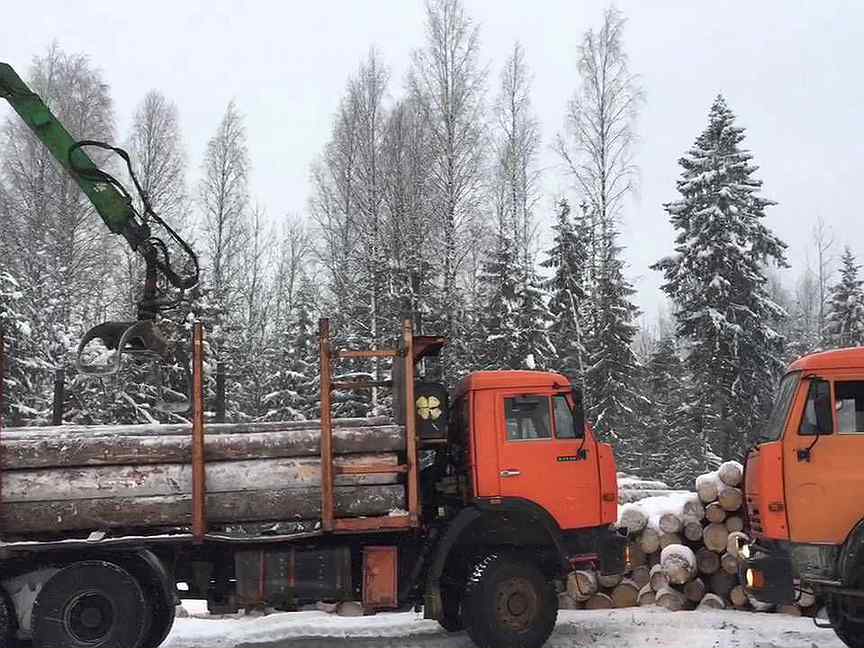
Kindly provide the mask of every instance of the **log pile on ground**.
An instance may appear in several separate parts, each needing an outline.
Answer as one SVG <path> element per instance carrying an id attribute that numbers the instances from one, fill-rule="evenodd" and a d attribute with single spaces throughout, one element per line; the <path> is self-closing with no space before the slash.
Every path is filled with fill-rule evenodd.
<path id="1" fill-rule="evenodd" d="M 192 503 L 191 430 L 188 425 L 69 426 L 50 428 L 12 428 L 3 431 L 3 505 L 0 509 L 0 526 L 6 534 L 18 536 L 64 531 L 95 531 L 109 528 L 186 527 L 191 524 Z M 320 421 L 208 425 L 205 438 L 207 514 L 211 526 L 225 525 L 313 521 L 321 517 Z M 337 516 L 352 517 L 382 515 L 405 508 L 404 484 L 397 474 L 338 474 L 339 467 L 397 466 L 404 461 L 404 428 L 387 424 L 385 419 L 339 419 L 334 422 L 335 503 Z"/>
<path id="2" fill-rule="evenodd" d="M 700 476 L 695 482 L 695 491 L 669 491 L 659 496 L 652 494 L 660 482 L 641 481 L 627 476 L 625 483 L 630 492 L 652 493 L 644 497 L 625 495 L 619 508 L 619 526 L 627 529 L 630 539 L 631 572 L 616 577 L 600 576 L 592 590 L 574 598 L 569 587 L 565 603 L 572 607 L 588 606 L 588 601 L 593 601 L 591 608 L 657 605 L 671 611 L 699 609 L 742 609 L 767 611 L 765 607 L 749 597 L 739 580 L 737 550 L 739 540 L 747 540 L 744 530 L 743 466 L 736 462 L 725 462 L 717 471 Z M 815 616 L 817 605 L 811 594 L 803 593 L 795 605 L 777 610 L 789 614 Z M 629 583 L 625 589 L 618 589 L 622 583 Z"/>

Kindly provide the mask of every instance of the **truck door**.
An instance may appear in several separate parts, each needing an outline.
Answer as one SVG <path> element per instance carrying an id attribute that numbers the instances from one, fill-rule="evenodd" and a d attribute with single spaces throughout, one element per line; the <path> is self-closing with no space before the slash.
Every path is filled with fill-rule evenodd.
<path id="1" fill-rule="evenodd" d="M 554 517 L 563 530 L 597 526 L 600 522 L 600 486 L 596 443 L 587 430 L 574 430 L 574 418 L 567 399 L 563 394 L 529 394 L 506 393 L 498 396 L 500 400 L 496 409 L 499 419 L 497 426 L 498 461 L 501 496 L 527 499 L 543 507 Z"/>
<path id="2" fill-rule="evenodd" d="M 825 376 L 811 377 L 805 382 L 806 394 L 799 402 L 791 418 L 784 445 L 785 492 L 791 541 L 798 542 L 842 544 L 852 529 L 864 516 L 861 494 L 864 490 L 864 474 L 860 468 L 864 463 L 864 375 L 860 372 L 826 372 Z"/>

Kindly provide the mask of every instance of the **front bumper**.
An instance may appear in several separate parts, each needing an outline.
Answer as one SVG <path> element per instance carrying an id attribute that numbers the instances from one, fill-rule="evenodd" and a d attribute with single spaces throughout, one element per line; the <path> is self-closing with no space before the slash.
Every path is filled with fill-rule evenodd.
<path id="1" fill-rule="evenodd" d="M 760 602 L 775 605 L 784 605 L 791 604 L 796 600 L 793 563 L 789 550 L 779 544 L 760 544 L 754 543 L 739 548 L 739 577 L 747 592 Z"/>

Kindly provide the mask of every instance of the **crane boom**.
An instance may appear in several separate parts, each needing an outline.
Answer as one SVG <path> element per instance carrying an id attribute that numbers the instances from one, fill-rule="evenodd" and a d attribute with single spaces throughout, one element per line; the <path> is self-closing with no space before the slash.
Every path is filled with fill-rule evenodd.
<path id="1" fill-rule="evenodd" d="M 106 322 L 96 326 L 86 333 L 79 345 L 77 365 L 82 373 L 100 375 L 115 373 L 120 369 L 122 354 L 150 355 L 165 358 L 170 356 L 170 345 L 154 324 L 158 313 L 176 304 L 177 300 L 168 298 L 160 293 L 159 280 L 163 279 L 180 291 L 194 287 L 199 281 L 199 269 L 197 257 L 189 245 L 153 211 L 148 197 L 136 179 L 128 154 L 122 150 L 97 141 L 75 139 L 53 113 L 39 95 L 33 92 L 9 64 L 0 62 L 0 98 L 6 99 L 22 120 L 84 192 L 111 233 L 123 236 L 131 248 L 142 256 L 146 266 L 144 287 L 138 305 L 137 321 Z M 112 151 L 124 159 L 143 206 L 141 213 L 137 210 L 132 197 L 120 181 L 98 167 L 84 147 L 98 147 Z M 87 344 L 98 338 L 110 349 L 116 349 L 112 363 L 93 366 L 82 362 L 82 353 Z M 188 262 L 183 272 L 174 270 L 168 245 L 151 231 L 151 223 L 159 224 L 185 254 Z"/>
<path id="2" fill-rule="evenodd" d="M 32 91 L 9 64 L 0 63 L 0 96 L 6 99 L 23 121 L 76 182 L 91 202 L 102 219 L 111 232 L 124 236 L 134 251 L 150 236 L 149 227 L 141 221 L 128 198 L 109 183 L 99 180 L 101 173 L 99 168 L 51 111 L 39 96 Z"/>

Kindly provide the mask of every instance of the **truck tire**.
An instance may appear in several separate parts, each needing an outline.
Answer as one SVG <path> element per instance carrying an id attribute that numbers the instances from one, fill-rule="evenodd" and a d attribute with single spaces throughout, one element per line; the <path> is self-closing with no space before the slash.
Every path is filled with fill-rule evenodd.
<path id="1" fill-rule="evenodd" d="M 462 631 L 465 627 L 462 618 L 461 609 L 463 596 L 461 592 L 452 587 L 446 587 L 441 590 L 442 604 L 442 613 L 438 623 L 446 631 L 452 633 Z"/>
<path id="2" fill-rule="evenodd" d="M 493 553 L 482 559 L 474 568 L 466 586 L 462 610 L 468 634 L 479 648 L 540 648 L 552 633 L 557 619 L 558 601 L 554 586 L 533 563 L 505 553 Z"/>
<path id="3" fill-rule="evenodd" d="M 111 562 L 92 560 L 73 563 L 57 572 L 46 582 L 34 602 L 32 615 L 33 648 L 138 648 L 143 638 L 147 608 L 142 588 L 126 570 Z"/>
<path id="4" fill-rule="evenodd" d="M 15 645 L 15 638 L 18 625 L 14 607 L 7 592 L 2 588 L 0 588 L 0 648 L 11 648 Z"/>
<path id="5" fill-rule="evenodd" d="M 136 579 L 143 591 L 148 608 L 145 620 L 145 630 L 139 648 L 157 648 L 165 639 L 173 626 L 177 604 L 175 585 L 161 561 L 150 550 L 141 550 L 135 553 L 118 556 L 118 563 Z"/>
<path id="6" fill-rule="evenodd" d="M 831 594 L 829 597 L 827 607 L 830 620 L 838 637 L 850 648 L 864 648 L 864 599 Z M 845 585 L 854 589 L 864 589 L 864 563 L 856 567 L 854 576 L 846 581 Z"/>

